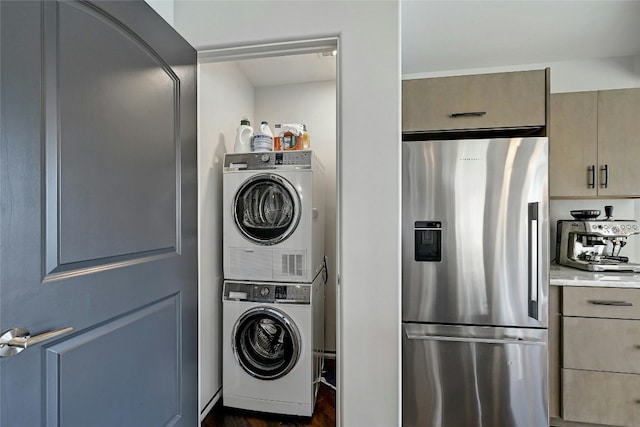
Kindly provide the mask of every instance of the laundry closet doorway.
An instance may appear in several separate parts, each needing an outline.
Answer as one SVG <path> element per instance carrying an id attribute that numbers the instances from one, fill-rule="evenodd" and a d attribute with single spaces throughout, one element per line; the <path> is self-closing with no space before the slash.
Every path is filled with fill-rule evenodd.
<path id="1" fill-rule="evenodd" d="M 199 308 L 200 342 L 199 346 L 200 398 L 201 417 L 205 416 L 221 396 L 222 378 L 222 286 L 224 277 L 222 263 L 222 210 L 228 208 L 222 205 L 222 175 L 224 154 L 233 152 L 236 132 L 241 119 L 248 118 L 255 131 L 262 121 L 267 121 L 273 132 L 275 123 L 304 123 L 310 135 L 310 147 L 325 168 L 325 254 L 327 258 L 328 273 L 325 291 L 325 353 L 329 359 L 337 354 L 338 308 L 337 284 L 338 260 L 337 252 L 338 220 L 337 216 L 338 160 L 338 57 L 338 38 L 278 43 L 203 51 L 198 53 L 198 117 L 199 233 Z"/>

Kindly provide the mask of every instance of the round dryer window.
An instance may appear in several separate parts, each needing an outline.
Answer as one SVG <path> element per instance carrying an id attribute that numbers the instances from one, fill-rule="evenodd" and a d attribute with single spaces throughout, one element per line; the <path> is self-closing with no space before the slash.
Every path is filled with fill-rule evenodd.
<path id="1" fill-rule="evenodd" d="M 290 319 L 283 313 L 275 309 L 259 307 L 250 310 L 242 315 L 235 325 L 232 337 L 233 341 L 233 349 L 236 359 L 245 371 L 256 378 L 270 380 L 279 378 L 291 371 L 297 362 L 300 354 L 301 342 L 299 331 Z"/>
<path id="2" fill-rule="evenodd" d="M 294 232 L 300 220 L 300 199 L 294 187 L 283 177 L 273 174 L 260 174 L 254 176 L 243 183 L 237 192 L 234 201 L 234 217 L 237 226 L 244 236 L 253 242 L 264 245 L 274 245 L 284 240 Z"/>

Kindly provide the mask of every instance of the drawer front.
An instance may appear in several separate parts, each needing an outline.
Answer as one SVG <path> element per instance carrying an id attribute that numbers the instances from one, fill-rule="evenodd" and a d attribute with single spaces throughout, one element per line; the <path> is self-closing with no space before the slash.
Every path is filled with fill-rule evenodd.
<path id="1" fill-rule="evenodd" d="M 537 127 L 545 126 L 546 121 L 546 70 L 530 71 L 406 80 L 402 84 L 403 109 L 402 130 L 406 132 L 419 131 L 500 128 Z"/>
<path id="2" fill-rule="evenodd" d="M 636 427 L 640 425 L 640 375 L 609 373 L 563 369 L 563 420 L 570 421 L 618 426 Z"/>
<path id="3" fill-rule="evenodd" d="M 628 320 L 593 318 L 563 317 L 563 364 L 565 368 L 640 374 L 640 320 Z"/>
<path id="4" fill-rule="evenodd" d="M 633 319 L 640 319 L 640 289 L 616 288 L 578 287 L 567 286 L 563 288 L 563 316 L 570 316 L 597 317 L 606 318 Z"/>

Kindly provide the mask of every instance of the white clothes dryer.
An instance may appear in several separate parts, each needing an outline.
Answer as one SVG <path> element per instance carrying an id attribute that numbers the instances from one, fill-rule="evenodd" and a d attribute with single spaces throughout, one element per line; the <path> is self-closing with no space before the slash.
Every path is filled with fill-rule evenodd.
<path id="1" fill-rule="evenodd" d="M 223 378 L 222 401 L 224 406 L 257 411 L 291 415 L 312 416 L 323 366 L 324 332 L 324 284 L 322 274 L 318 275 L 312 284 L 304 284 L 225 281 L 223 292 Z"/>
<path id="2" fill-rule="evenodd" d="M 296 282 L 311 283 L 322 267 L 324 260 L 324 225 L 325 221 L 323 180 L 324 169 L 311 151 L 283 151 L 226 154 L 224 159 L 223 178 L 223 270 L 225 279 Z"/>

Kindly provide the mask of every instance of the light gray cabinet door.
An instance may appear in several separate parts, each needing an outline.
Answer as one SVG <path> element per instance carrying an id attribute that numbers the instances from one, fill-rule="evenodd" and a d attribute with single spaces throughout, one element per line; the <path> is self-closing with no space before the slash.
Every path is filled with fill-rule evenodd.
<path id="1" fill-rule="evenodd" d="M 598 101 L 598 92 L 594 91 L 583 92 L 551 94 L 550 109 L 549 178 L 549 186 L 550 196 L 563 197 L 597 197 L 598 175 L 598 161 L 597 157 L 598 135 L 598 113 L 597 109 Z"/>
<path id="2" fill-rule="evenodd" d="M 406 80 L 402 81 L 402 132 L 445 131 L 469 129 L 542 129 L 546 124 L 547 79 L 545 70 L 526 71 Z"/>
<path id="3" fill-rule="evenodd" d="M 606 372 L 566 369 L 563 369 L 563 420 L 588 424 L 587 427 L 592 425 L 634 427 L 640 426 L 640 410 L 638 410 L 638 392 L 640 388 L 640 375 Z M 579 427 L 584 425 L 579 423 Z"/>
<path id="4" fill-rule="evenodd" d="M 640 170 L 637 165 L 640 154 L 640 89 L 627 89 L 551 94 L 550 155 L 550 196 L 555 197 L 636 197 L 640 195 Z"/>
<path id="5" fill-rule="evenodd" d="M 599 196 L 640 196 L 640 169 L 638 165 L 640 158 L 640 88 L 598 91 L 598 159 L 600 167 L 600 183 L 598 191 Z"/>
<path id="6" fill-rule="evenodd" d="M 196 82 L 196 52 L 143 1 L 103 2 L 0 2 L 0 7 L 1 30 L 0 197 L 0 332 L 20 327 L 35 335 L 69 326 L 74 330 L 33 345 L 12 356 L 0 358 L 0 426 L 192 426 L 198 423 L 197 390 Z M 0 346 L 0 352 L 12 353 L 6 343 Z"/>

